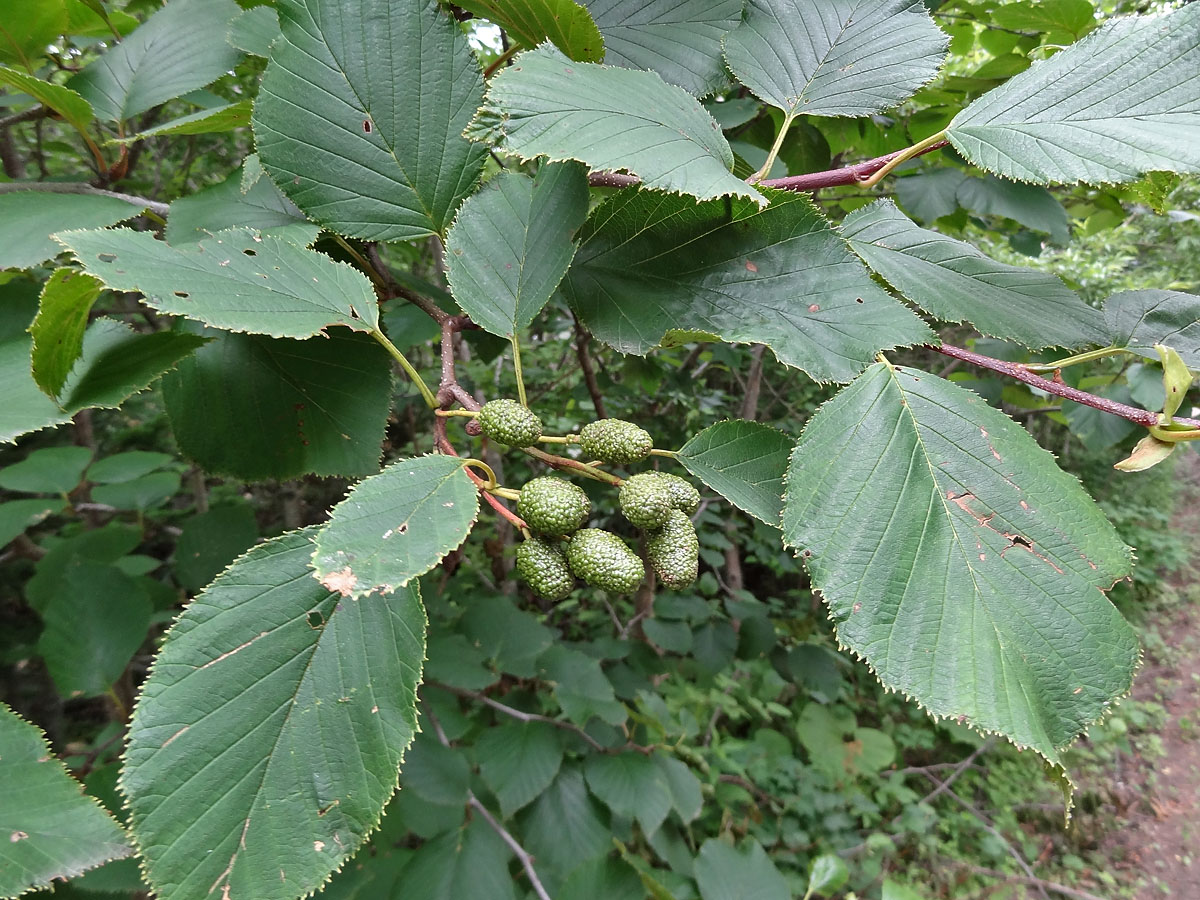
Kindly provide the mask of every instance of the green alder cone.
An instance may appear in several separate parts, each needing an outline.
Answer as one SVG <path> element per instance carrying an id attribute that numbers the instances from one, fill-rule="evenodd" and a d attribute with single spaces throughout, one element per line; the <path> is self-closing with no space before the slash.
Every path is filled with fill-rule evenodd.
<path id="1" fill-rule="evenodd" d="M 584 456 L 589 459 L 597 459 L 609 464 L 624 465 L 639 462 L 648 456 L 653 444 L 650 434 L 643 429 L 628 421 L 616 419 L 603 419 L 584 426 L 580 433 L 580 442 Z"/>
<path id="2" fill-rule="evenodd" d="M 685 588 L 693 583 L 697 577 L 699 544 L 695 529 L 687 514 L 672 508 L 664 526 L 650 536 L 647 546 L 647 553 L 651 564 L 660 581 L 669 588 L 677 590 Z"/>
<path id="3" fill-rule="evenodd" d="M 654 530 L 662 527 L 667 520 L 668 513 L 673 509 L 673 491 L 657 472 L 650 472 L 634 475 L 626 480 L 620 488 L 619 500 L 622 513 L 631 524 L 647 530 Z"/>
<path id="4" fill-rule="evenodd" d="M 534 445 L 542 435 L 543 431 L 542 423 L 538 416 L 517 401 L 510 399 L 501 399 L 488 402 L 480 409 L 476 417 L 484 434 L 491 439 L 511 447 L 522 448 Z"/>
<path id="5" fill-rule="evenodd" d="M 575 579 L 569 567 L 565 553 L 560 544 L 535 538 L 524 541 L 517 549 L 516 566 L 518 573 L 538 596 L 553 602 L 560 601 L 570 594 L 575 585 Z"/>
<path id="6" fill-rule="evenodd" d="M 531 530 L 543 535 L 560 536 L 568 535 L 578 530 L 590 515 L 590 502 L 585 492 L 576 485 L 555 477 L 544 476 L 530 480 L 521 488 L 517 505 L 517 514 L 527 523 Z"/>
<path id="7" fill-rule="evenodd" d="M 672 499 L 671 506 L 689 516 L 696 513 L 700 505 L 700 495 L 695 486 L 685 479 L 677 475 L 666 473 L 658 473 L 659 477 L 669 490 Z"/>
<path id="8" fill-rule="evenodd" d="M 640 585 L 644 576 L 644 567 L 642 561 L 616 534 L 600 529 L 584 529 L 575 533 L 568 544 L 566 552 L 571 571 L 590 585 L 615 594 L 632 592 Z"/>

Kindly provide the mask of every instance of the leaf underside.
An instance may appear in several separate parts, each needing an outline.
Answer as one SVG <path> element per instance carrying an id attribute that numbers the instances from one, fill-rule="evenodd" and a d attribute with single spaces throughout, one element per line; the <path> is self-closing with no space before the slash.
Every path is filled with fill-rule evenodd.
<path id="1" fill-rule="evenodd" d="M 971 245 L 916 226 L 889 200 L 881 200 L 853 212 L 841 225 L 842 234 L 865 263 L 920 308 L 947 321 L 972 323 L 982 334 L 1016 341 L 1033 349 L 1052 346 L 1071 348 L 1106 342 L 1102 313 L 1086 304 L 1055 275 L 1000 263 L 980 253 Z"/>
<path id="2" fill-rule="evenodd" d="M 937 74 L 949 40 L 936 26 L 921 0 L 831 0 L 821 3 L 796 4 L 790 0 L 750 0 L 742 24 L 725 38 L 726 59 L 733 74 L 758 97 L 790 114 L 834 116 L 865 116 L 899 105 Z"/>
<path id="3" fill-rule="evenodd" d="M 1097 505 L 1020 426 L 973 394 L 935 376 L 878 363 L 826 405 L 809 421 L 791 461 L 783 519 L 785 543 L 800 549 L 837 627 L 839 641 L 864 659 L 887 686 L 911 696 L 936 716 L 957 717 L 986 732 L 998 732 L 1056 762 L 1059 752 L 1128 690 L 1139 654 L 1132 630 L 1102 592 L 1130 571 L 1130 555 Z"/>
<path id="4" fill-rule="evenodd" d="M 1159 356 L 1154 344 L 1163 344 L 1175 350 L 1187 366 L 1194 370 L 1200 369 L 1200 296 L 1176 291 L 1158 290 L 1123 291 L 1107 299 L 1104 305 L 1104 315 L 1112 344 L 1124 347 L 1146 358 L 1158 360 Z"/>
<path id="5" fill-rule="evenodd" d="M 692 436 L 678 452 L 678 459 L 691 473 L 743 511 L 772 526 L 779 527 L 784 489 L 784 477 L 795 442 L 792 438 L 773 427 L 752 421 L 730 420 L 712 425 Z"/>
<path id="6" fill-rule="evenodd" d="M 1009 178 L 1043 184 L 1085 182 L 1092 184 L 1134 181 L 1147 171 L 1200 172 L 1200 5 L 1188 4 L 1166 15 L 1124 17 L 1108 22 L 1080 42 L 1033 66 L 971 104 L 954 118 L 946 133 L 953 146 L 974 164 Z"/>
<path id="7" fill-rule="evenodd" d="M 685 194 L 701 199 L 733 195 L 765 203 L 760 193 L 732 174 L 733 155 L 718 125 L 691 94 L 666 83 L 655 73 L 571 61 L 553 49 L 544 47 L 521 54 L 512 64 L 491 79 L 485 103 L 467 130 L 468 137 L 494 145 L 499 151 L 525 160 L 544 156 L 552 161 L 579 160 L 593 169 L 623 171 L 637 175 L 647 187 Z"/>

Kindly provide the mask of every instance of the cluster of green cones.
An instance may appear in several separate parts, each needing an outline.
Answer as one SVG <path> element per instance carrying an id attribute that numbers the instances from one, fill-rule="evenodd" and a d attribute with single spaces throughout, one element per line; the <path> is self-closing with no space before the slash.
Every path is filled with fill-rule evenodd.
<path id="1" fill-rule="evenodd" d="M 516 511 L 531 532 L 517 550 L 517 572 L 538 596 L 553 602 L 563 600 L 576 587 L 576 579 L 615 595 L 634 592 L 645 578 L 645 564 L 621 537 L 608 530 L 584 527 L 591 514 L 591 501 L 579 486 L 556 476 L 534 477 L 520 489 Z M 700 495 L 691 482 L 673 474 L 651 471 L 633 475 L 619 484 L 619 505 L 624 518 L 647 534 L 646 556 L 659 581 L 671 589 L 681 589 L 691 585 L 697 576 L 699 541 L 690 517 L 699 509 Z M 647 459 L 654 445 L 648 432 L 633 423 L 617 419 L 602 419 L 582 427 L 577 440 L 584 459 L 611 465 L 627 466 Z M 530 447 L 542 438 L 542 424 L 534 412 L 513 400 L 496 400 L 484 405 L 476 417 L 484 434 L 494 441 L 514 447 Z"/>

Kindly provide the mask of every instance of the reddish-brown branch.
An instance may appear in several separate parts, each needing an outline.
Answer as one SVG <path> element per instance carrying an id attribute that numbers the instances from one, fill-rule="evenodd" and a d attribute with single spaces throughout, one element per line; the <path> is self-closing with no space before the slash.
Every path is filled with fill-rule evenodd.
<path id="1" fill-rule="evenodd" d="M 929 344 L 929 348 L 950 357 L 1006 375 L 1053 395 L 1060 396 L 1147 427 L 1158 424 L 1158 413 L 1127 405 L 1074 388 L 1059 381 L 1048 379 L 1031 371 L 1024 365 L 990 357 L 951 345 L 943 344 L 937 347 Z M 1174 422 L 1193 427 L 1200 427 L 1200 420 L 1176 417 Z"/>
<path id="2" fill-rule="evenodd" d="M 575 321 L 576 335 L 576 353 L 588 392 L 592 399 L 597 418 L 607 418 L 606 408 L 603 400 L 603 396 L 598 384 L 590 355 L 588 351 L 589 335 L 576 317 Z"/>
<path id="3" fill-rule="evenodd" d="M 859 184 L 869 178 L 905 151 L 899 151 L 845 167 L 800 175 L 761 181 L 757 186 L 800 192 L 814 191 L 821 188 Z M 589 175 L 590 186 L 619 188 L 638 184 L 640 180 L 635 176 L 610 172 L 597 172 Z M 941 141 L 921 150 L 914 157 L 946 146 L 947 141 Z"/>
<path id="4" fill-rule="evenodd" d="M 526 522 L 506 507 L 499 499 L 486 490 L 487 483 L 468 467 L 464 469 L 469 477 L 476 486 L 484 500 L 500 515 L 518 528 L 527 530 L 528 526 Z M 449 441 L 446 432 L 446 419 L 442 417 L 435 417 L 434 426 L 435 441 L 438 450 L 444 454 L 457 457 L 459 455 Z"/>

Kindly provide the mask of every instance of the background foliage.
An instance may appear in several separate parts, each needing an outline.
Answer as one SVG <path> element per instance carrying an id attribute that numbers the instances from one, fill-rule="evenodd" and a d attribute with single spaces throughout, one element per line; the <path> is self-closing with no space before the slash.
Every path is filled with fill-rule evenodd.
<path id="1" fill-rule="evenodd" d="M 1033 365 L 1111 342 L 1130 349 L 1060 370 L 1067 385 L 1156 413 L 1165 403 L 1159 340 L 1199 367 L 1200 218 L 1194 140 L 1200 47 L 1199 7 L 1119 23 L 1073 49 L 1108 16 L 1160 12 L 1174 4 L 1072 1 L 797 4 L 688 0 L 682 27 L 666 2 L 413 2 L 11 0 L 0 17 L 0 375 L 6 390 L 0 417 L 0 656 L 0 778 L 23 788 L 0 801 L 2 894 L 50 886 L 69 896 L 465 898 L 701 898 L 1021 896 L 1039 878 L 1105 892 L 1135 879 L 1101 860 L 1109 760 L 1151 747 L 1160 708 L 1114 702 L 1130 685 L 1137 631 L 1153 637 L 1165 575 L 1186 566 L 1188 537 L 1170 530 L 1178 456 L 1144 474 L 1112 476 L 1146 429 L 921 345 L 963 345 L 994 360 Z M 436 453 L 438 430 L 412 373 L 440 386 L 449 349 L 458 404 L 525 392 L 550 434 L 570 434 L 598 416 L 632 419 L 678 455 L 651 464 L 702 481 L 699 579 L 686 590 L 613 597 L 588 587 L 549 605 L 513 578 L 518 529 L 483 503 L 464 461 Z M 933 142 L 950 141 L 904 162 L 878 187 L 826 184 L 807 194 L 746 182 L 808 175 Z M 542 462 L 475 438 L 450 419 L 445 434 L 513 488 L 546 471 Z M 1022 616 L 1050 596 L 1074 602 L 1069 654 L 1011 654 L 1043 638 Z M 1074 829 L 1062 832 L 1062 802 L 1039 757 L 963 724 L 1006 735 L 1082 779 Z M 584 479 L 595 521 L 634 539 L 609 485 Z M 642 183 L 615 191 L 587 179 L 592 169 L 623 169 Z M 917 477 L 906 470 L 914 449 L 948 445 Z M 930 621 L 962 614 L 947 651 Z M 911 596 L 889 593 L 905 554 Z M 880 597 L 879 622 L 845 621 Z M 892 394 L 905 399 L 887 419 L 869 411 Z M 980 609 L 1000 624 L 963 638 Z M 439 327 L 461 310 L 482 329 Z M 1064 748 L 1099 717 L 1083 747 Z"/>

